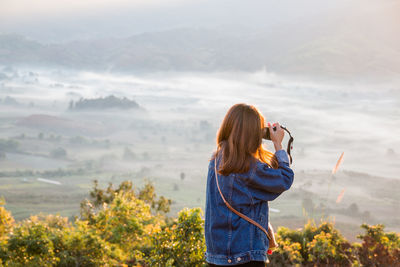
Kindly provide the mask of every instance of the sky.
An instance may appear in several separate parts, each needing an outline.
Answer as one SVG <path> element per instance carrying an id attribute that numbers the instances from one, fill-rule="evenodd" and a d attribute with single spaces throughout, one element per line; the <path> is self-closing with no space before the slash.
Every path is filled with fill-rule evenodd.
<path id="1" fill-rule="evenodd" d="M 37 18 L 41 16 L 49 16 L 72 13 L 89 13 L 94 11 L 105 10 L 109 8 L 113 9 L 115 8 L 120 9 L 127 8 L 137 8 L 141 9 L 146 8 L 168 6 L 179 4 L 183 4 L 186 2 L 194 2 L 191 0 L 168 0 L 168 2 L 161 0 L 84 0 L 86 1 L 78 0 L 37 0 L 33 1 L 19 0 L 2 0 L 0 3 L 0 15 L 4 18 L 12 19 Z"/>
<path id="2" fill-rule="evenodd" d="M 0 0 L 0 34 L 18 34 L 43 43 L 59 43 L 76 40 L 100 39 L 113 37 L 122 38 L 149 32 L 160 32 L 180 28 L 221 30 L 230 34 L 236 34 L 240 36 L 249 36 L 248 33 L 268 35 L 270 31 L 279 31 L 290 28 L 295 30 L 297 34 L 308 34 L 311 28 L 319 27 L 322 35 L 327 33 L 347 40 L 353 36 L 363 35 L 373 42 L 379 42 L 383 52 L 388 49 L 387 44 L 394 48 L 400 41 L 400 0 L 333 0 L 329 1 L 313 0 L 132 0 Z"/>
<path id="3" fill-rule="evenodd" d="M 301 17 L 322 16 L 335 10 L 346 9 L 352 4 L 362 0 L 340 0 L 334 1 L 304 0 L 300 1 L 284 0 L 277 1 L 273 0 L 159 0 L 68 0 L 38 0 L 34 1 L 26 0 L 0 0 L 0 32 L 21 34 L 31 38 L 49 41 L 64 41 L 69 39 L 98 38 L 114 36 L 118 37 L 147 32 L 161 31 L 176 28 L 191 27 L 212 28 L 229 25 L 236 27 L 262 27 L 266 25 L 284 24 Z"/>

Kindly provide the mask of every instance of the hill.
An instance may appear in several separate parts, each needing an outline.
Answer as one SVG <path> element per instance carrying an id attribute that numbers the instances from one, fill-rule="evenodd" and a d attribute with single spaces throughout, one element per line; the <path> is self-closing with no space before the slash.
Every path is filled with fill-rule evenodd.
<path id="1" fill-rule="evenodd" d="M 18 64 L 26 65 L 57 66 L 77 69 L 125 72 L 184 71 L 254 71 L 265 67 L 269 71 L 286 74 L 338 79 L 378 78 L 382 80 L 400 76 L 400 33 L 400 24 L 394 11 L 400 8 L 399 1 L 383 1 L 378 4 L 360 6 L 355 14 L 353 10 L 344 10 L 322 17 L 301 17 L 287 23 L 255 30 L 241 31 L 224 27 L 211 29 L 201 28 L 183 28 L 138 34 L 123 38 L 109 38 L 73 41 L 57 44 L 45 44 L 16 35 L 4 34 L 0 35 L 0 62 L 11 65 Z"/>
<path id="2" fill-rule="evenodd" d="M 109 96 L 91 99 L 86 99 L 82 98 L 75 102 L 71 101 L 69 107 L 70 110 L 94 110 L 115 109 L 139 109 L 140 107 L 138 103 L 125 97 L 123 98 L 118 98 L 112 95 Z"/>

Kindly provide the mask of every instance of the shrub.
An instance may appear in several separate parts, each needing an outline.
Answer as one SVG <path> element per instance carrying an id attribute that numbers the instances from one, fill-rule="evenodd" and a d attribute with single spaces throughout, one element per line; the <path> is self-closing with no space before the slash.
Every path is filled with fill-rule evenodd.
<path id="1" fill-rule="evenodd" d="M 83 216 L 72 223 L 66 218 L 56 215 L 44 215 L 32 216 L 26 220 L 16 223 L 8 211 L 0 207 L 0 266 L 175 266 L 205 266 L 204 251 L 205 253 L 204 225 L 201 208 L 185 209 L 180 211 L 177 218 L 167 217 L 162 211 L 169 209 L 169 200 L 161 197 L 157 200 L 153 185 L 149 183 L 139 190 L 134 189 L 131 183 L 125 181 L 114 189 L 111 183 L 107 189 L 99 189 L 96 182 L 91 193 L 92 200 L 87 200 L 81 204 Z M 361 226 L 366 233 L 358 236 L 363 242 L 350 244 L 330 222 L 322 222 L 318 227 L 311 220 L 301 229 L 294 230 L 279 226 L 276 236 L 279 246 L 272 255 L 268 256 L 271 266 L 397 266 L 400 261 L 400 237 L 398 233 L 384 233 L 384 226 L 380 224 L 372 226 L 365 224 Z M 0 206 L 4 205 L 4 200 L 0 200 Z"/>
<path id="2" fill-rule="evenodd" d="M 144 203 L 149 204 L 155 213 L 167 213 L 169 212 L 172 201 L 162 196 L 157 199 L 154 186 L 151 182 L 147 181 L 141 189 L 137 190 L 133 187 L 132 182 L 128 181 L 124 181 L 114 190 L 113 185 L 111 182 L 106 189 L 102 189 L 98 188 L 98 181 L 94 179 L 94 183 L 93 190 L 89 192 L 91 200 L 85 200 L 81 202 L 81 216 L 89 216 L 88 212 L 92 211 L 93 212 L 96 208 L 100 207 L 105 203 L 110 204 L 118 193 L 122 193 L 126 196 L 132 199 L 139 199 L 144 201 Z"/>
<path id="3" fill-rule="evenodd" d="M 51 229 L 44 224 L 37 220 L 37 217 L 33 216 L 15 227 L 13 231 L 10 235 L 5 245 L 7 250 L 7 254 L 3 256 L 2 260 L 12 266 L 52 266 L 57 264 L 59 260 L 55 256 L 54 247 L 51 236 Z"/>
<path id="4" fill-rule="evenodd" d="M 105 240 L 88 226 L 86 222 L 77 222 L 77 227 L 65 229 L 61 235 L 57 236 L 58 239 L 54 239 L 56 255 L 59 260 L 57 266 L 61 266 L 65 267 L 70 266 L 121 266 L 122 263 L 126 258 L 121 250 L 115 245 L 111 244 Z"/>
<path id="5" fill-rule="evenodd" d="M 361 245 L 356 246 L 359 259 L 361 264 L 365 266 L 371 266 L 375 267 L 382 266 L 398 266 L 400 259 L 400 235 L 397 233 L 384 233 L 384 225 L 380 224 L 370 226 L 366 224 L 362 224 L 361 227 L 367 232 L 363 235 L 357 235 L 363 241 Z"/>
<path id="6" fill-rule="evenodd" d="M 78 222 L 76 227 L 72 226 L 67 219 L 57 215 L 52 215 L 46 216 L 40 215 L 38 216 L 32 216 L 15 226 L 13 232 L 9 232 L 7 240 L 2 242 L 0 248 L 0 260 L 10 266 L 103 266 L 109 264 L 114 266 L 125 259 L 119 249 L 101 238 L 98 234 L 90 229 L 85 222 Z"/>
<path id="7" fill-rule="evenodd" d="M 1 205 L 5 205 L 5 200 L 2 198 L 0 198 L 0 239 L 1 241 L 12 228 L 14 224 L 14 219 L 9 211 L 8 211 Z"/>
<path id="8" fill-rule="evenodd" d="M 67 152 L 64 148 L 60 147 L 58 147 L 54 149 L 50 152 L 50 156 L 56 158 L 65 158 L 67 156 Z"/>
<path id="9" fill-rule="evenodd" d="M 304 228 L 299 230 L 291 230 L 284 227 L 280 227 L 277 232 L 277 240 L 280 245 L 276 251 L 269 257 L 272 266 L 279 266 L 294 265 L 298 264 L 306 266 L 350 266 L 354 259 L 354 255 L 352 253 L 352 248 L 350 243 L 342 237 L 338 230 L 334 228 L 332 223 L 328 222 L 324 222 L 317 227 L 312 221 L 308 221 Z"/>
<path id="10" fill-rule="evenodd" d="M 184 209 L 180 211 L 178 219 L 169 224 L 164 226 L 161 231 L 152 237 L 153 246 L 147 259 L 146 262 L 150 266 L 204 266 L 205 264 L 204 258 L 205 246 L 203 226 L 203 221 L 201 218 L 202 210 L 199 208 L 194 208 L 192 209 Z"/>

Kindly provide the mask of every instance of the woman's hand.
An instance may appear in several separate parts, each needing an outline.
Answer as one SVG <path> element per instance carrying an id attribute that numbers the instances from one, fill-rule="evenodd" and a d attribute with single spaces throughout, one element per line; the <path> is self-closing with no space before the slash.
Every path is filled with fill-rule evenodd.
<path id="1" fill-rule="evenodd" d="M 284 131 L 280 126 L 278 122 L 277 122 L 272 125 L 269 123 L 268 122 L 268 126 L 270 133 L 271 140 L 274 144 L 275 150 L 277 151 L 282 149 L 282 144 L 281 144 L 284 137 Z M 273 130 L 274 125 L 276 127 L 276 131 Z"/>

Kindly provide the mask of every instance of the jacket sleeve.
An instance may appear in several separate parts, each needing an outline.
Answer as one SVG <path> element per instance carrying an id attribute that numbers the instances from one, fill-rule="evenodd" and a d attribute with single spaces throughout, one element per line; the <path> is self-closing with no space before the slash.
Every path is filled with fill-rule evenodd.
<path id="1" fill-rule="evenodd" d="M 253 198 L 264 201 L 270 201 L 275 199 L 283 192 L 289 189 L 293 183 L 294 177 L 294 171 L 290 168 L 288 156 L 285 150 L 281 149 L 283 150 L 278 150 L 275 154 L 278 160 L 279 167 L 276 169 L 270 168 L 267 164 L 259 162 L 257 163 L 255 168 L 247 181 L 248 188 Z"/>

